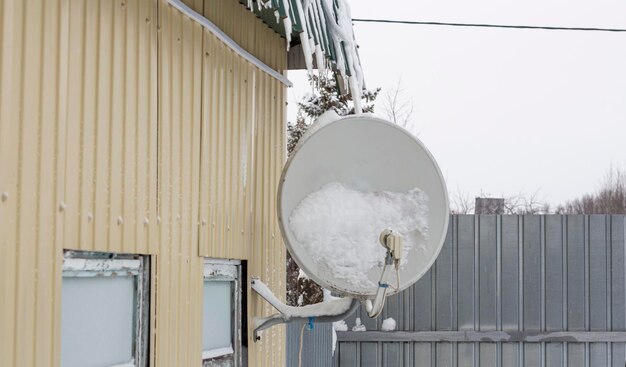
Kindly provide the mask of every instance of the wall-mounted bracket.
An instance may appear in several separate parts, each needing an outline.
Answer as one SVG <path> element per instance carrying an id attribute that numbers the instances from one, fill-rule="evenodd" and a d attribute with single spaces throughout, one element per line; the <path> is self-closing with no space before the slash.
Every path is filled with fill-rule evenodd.
<path id="1" fill-rule="evenodd" d="M 341 298 L 325 302 L 299 307 L 295 307 L 287 305 L 280 301 L 267 286 L 257 277 L 252 277 L 251 284 L 251 288 L 271 305 L 279 312 L 268 317 L 254 317 L 254 323 L 255 327 L 254 334 L 254 341 L 260 340 L 260 331 L 278 324 L 296 321 L 309 322 L 333 322 L 345 319 L 355 311 L 359 305 L 359 300 L 351 298 Z"/>

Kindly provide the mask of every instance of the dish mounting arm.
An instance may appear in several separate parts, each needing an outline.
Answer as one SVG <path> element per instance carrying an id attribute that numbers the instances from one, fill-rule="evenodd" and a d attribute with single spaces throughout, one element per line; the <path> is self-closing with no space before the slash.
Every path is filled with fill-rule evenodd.
<path id="1" fill-rule="evenodd" d="M 272 326 L 295 321 L 299 321 L 310 322 L 312 317 L 317 322 L 333 322 L 345 319 L 353 313 L 358 307 L 360 303 L 359 300 L 352 298 L 341 298 L 325 302 L 299 307 L 295 307 L 287 305 L 280 301 L 267 286 L 257 277 L 252 277 L 251 284 L 251 288 L 271 305 L 279 312 L 270 316 L 261 318 L 257 317 L 254 318 L 254 341 L 260 340 L 259 332 Z"/>

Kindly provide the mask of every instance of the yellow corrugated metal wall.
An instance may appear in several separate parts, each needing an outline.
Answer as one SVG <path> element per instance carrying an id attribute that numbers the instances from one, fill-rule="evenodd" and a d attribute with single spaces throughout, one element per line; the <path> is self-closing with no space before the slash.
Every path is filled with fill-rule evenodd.
<path id="1" fill-rule="evenodd" d="M 65 212 L 60 212 L 60 203 L 64 200 L 65 140 L 67 108 L 66 99 L 61 97 L 67 86 L 67 62 L 67 40 L 61 40 L 60 33 L 64 23 L 60 3 L 55 1 L 22 1 L 0 0 L 0 320 L 0 359 L 2 366 L 52 366 L 59 353 L 59 333 L 61 261 Z"/>
<path id="2" fill-rule="evenodd" d="M 60 360 L 60 298 L 62 249 L 153 254 L 151 316 L 152 366 L 188 366 L 200 364 L 201 334 L 202 256 L 248 259 L 249 275 L 260 275 L 279 295 L 284 293 L 284 249 L 276 222 L 275 193 L 284 158 L 285 87 L 240 57 L 204 29 L 161 0 L 86 1 L 82 0 L 0 0 L 0 285 L 0 366 L 57 366 Z M 287 67 L 284 41 L 235 0 L 195 0 L 188 4 L 202 13 L 252 53 L 278 71 Z M 284 364 L 283 328 L 273 328 L 259 344 L 249 341 L 251 366 L 278 366 Z M 270 311 L 249 289 L 248 318 Z"/>
<path id="3" fill-rule="evenodd" d="M 250 260 L 249 275 L 260 276 L 262 280 L 269 283 L 277 294 L 285 294 L 285 252 L 276 217 L 276 193 L 285 156 L 285 104 L 284 87 L 279 82 L 243 60 L 207 31 L 204 40 L 202 130 L 201 182 L 206 183 L 201 189 L 200 212 L 201 227 L 200 236 L 200 255 Z M 253 13 L 239 11 L 243 8 L 237 1 L 219 0 L 205 3 L 204 14 L 240 44 L 276 70 L 285 70 L 286 64 L 284 40 L 256 19 Z M 283 364 L 284 346 L 284 327 L 275 327 L 264 332 L 263 341 L 250 351 L 251 360 L 259 361 L 260 365 L 279 366 Z M 272 310 L 264 301 L 255 296 L 248 313 L 250 321 L 254 315 L 268 315 Z M 253 24 L 253 27 L 239 27 L 238 24 Z M 252 335 L 251 324 L 248 335 Z"/>
<path id="4" fill-rule="evenodd" d="M 198 216 L 201 109 L 201 94 L 202 30 L 200 26 L 171 7 L 163 0 L 159 0 L 159 16 L 158 23 L 160 40 L 158 54 L 159 101 L 158 148 L 158 213 L 160 220 L 159 250 L 156 271 L 156 340 L 155 353 L 159 366 L 191 366 L 200 364 L 198 352 L 201 348 L 201 325 L 196 321 L 201 319 L 201 308 L 197 307 L 202 299 L 202 259 L 197 256 L 198 242 Z M 197 10 L 203 6 L 200 0 L 188 4 Z"/>

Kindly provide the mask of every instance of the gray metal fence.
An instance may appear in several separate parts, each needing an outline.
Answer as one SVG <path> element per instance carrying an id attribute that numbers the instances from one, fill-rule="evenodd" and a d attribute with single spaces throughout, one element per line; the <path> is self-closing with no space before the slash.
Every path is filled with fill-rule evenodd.
<path id="1" fill-rule="evenodd" d="M 306 324 L 304 330 L 302 330 L 303 323 L 297 322 L 287 324 L 287 351 L 286 362 L 287 366 L 299 366 L 299 361 L 300 341 L 302 335 L 302 366 L 311 367 L 329 367 L 333 365 L 332 346 L 332 324 L 328 323 L 314 323 L 311 330 Z"/>
<path id="2" fill-rule="evenodd" d="M 361 309 L 346 321 L 351 328 L 359 316 L 368 332 L 338 332 L 338 346 L 332 363 L 338 366 L 626 366 L 626 308 L 625 217 L 597 215 L 498 216 L 494 215 L 465 215 L 452 217 L 445 245 L 433 268 L 417 283 L 400 294 L 389 298 L 382 316 L 375 320 L 369 319 Z M 380 331 L 383 318 L 394 317 L 399 331 L 387 332 Z M 303 358 L 303 366 L 324 366 L 320 352 L 309 359 Z M 304 350 L 320 347 L 315 343 L 304 343 Z M 330 339 L 330 332 L 317 337 Z M 288 351 L 293 350 L 293 343 L 288 343 Z"/>

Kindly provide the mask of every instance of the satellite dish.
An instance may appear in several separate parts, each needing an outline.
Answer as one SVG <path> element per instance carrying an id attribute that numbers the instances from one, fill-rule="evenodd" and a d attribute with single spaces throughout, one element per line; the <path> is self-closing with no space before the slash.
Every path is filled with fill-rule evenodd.
<path id="1" fill-rule="evenodd" d="M 433 264 L 441 249 L 446 235 L 449 217 L 449 205 L 446 186 L 439 167 L 426 147 L 412 134 L 395 124 L 369 115 L 355 115 L 341 118 L 333 113 L 327 113 L 315 122 L 299 143 L 284 169 L 278 190 L 278 210 L 280 227 L 286 244 L 292 256 L 306 274 L 320 285 L 342 295 L 363 300 L 377 296 L 381 284 L 389 287 L 387 294 L 394 294 L 410 286 L 423 276 Z M 389 234 L 388 229 L 400 235 L 400 258 L 395 266 L 385 267 L 387 250 L 379 243 L 379 236 Z"/>

